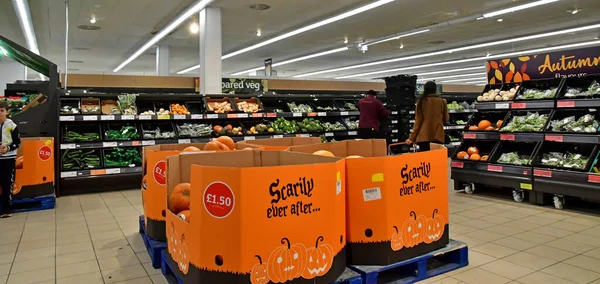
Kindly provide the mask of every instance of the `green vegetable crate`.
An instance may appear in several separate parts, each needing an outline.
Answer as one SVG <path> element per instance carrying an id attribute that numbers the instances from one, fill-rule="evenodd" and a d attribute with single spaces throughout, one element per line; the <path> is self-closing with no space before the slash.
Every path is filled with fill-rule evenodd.
<path id="1" fill-rule="evenodd" d="M 531 166 L 532 161 L 535 155 L 541 144 L 541 142 L 523 142 L 503 141 L 499 141 L 496 145 L 493 152 L 490 156 L 489 162 L 493 163 L 509 165 L 524 166 Z"/>
<path id="2" fill-rule="evenodd" d="M 546 128 L 546 133 L 584 134 L 593 135 L 597 135 L 600 127 L 600 111 L 593 109 L 584 108 L 586 109 L 557 109 L 550 118 L 550 122 Z"/>
<path id="3" fill-rule="evenodd" d="M 345 99 L 336 99 L 338 100 L 334 100 L 334 102 L 337 107 L 340 111 L 358 111 L 358 102 L 357 100 Z"/>
<path id="4" fill-rule="evenodd" d="M 515 101 L 540 100 L 553 100 L 557 97 L 558 93 L 557 92 L 562 88 L 563 80 L 548 79 L 550 80 L 536 80 L 524 81 L 521 85 L 517 92 L 515 97 Z"/>
<path id="5" fill-rule="evenodd" d="M 136 140 L 141 139 L 141 133 L 136 123 L 109 123 L 104 125 L 104 141 L 125 141 Z"/>
<path id="6" fill-rule="evenodd" d="M 68 171 L 88 169 L 96 169 L 103 168 L 104 164 L 102 162 L 102 151 L 99 149 L 68 149 L 64 150 L 61 150 L 61 167 L 63 171 Z"/>
<path id="7" fill-rule="evenodd" d="M 104 159 L 104 163 L 106 168 L 117 168 L 136 167 L 140 167 L 142 164 L 142 159 L 140 151 L 140 148 L 134 147 L 128 147 L 124 148 L 116 147 L 118 148 L 103 149 Z"/>
<path id="8" fill-rule="evenodd" d="M 588 99 L 600 98 L 600 75 L 596 75 L 596 76 L 574 77 L 567 78 L 564 82 L 564 86 L 561 90 L 557 98 L 559 100 Z"/>
<path id="9" fill-rule="evenodd" d="M 554 111 L 552 110 L 531 110 L 529 111 L 510 111 L 506 117 L 502 126 L 499 130 L 501 132 L 506 132 L 510 133 L 519 132 L 542 133 L 547 126 Z"/>
<path id="10" fill-rule="evenodd" d="M 592 169 L 600 148 L 599 145 L 579 143 L 561 143 L 548 141 L 544 141 L 538 151 L 532 163 L 534 167 L 552 168 L 556 169 L 581 172 L 592 172 Z"/>
<path id="11" fill-rule="evenodd" d="M 69 143 L 90 142 L 94 142 L 101 141 L 102 137 L 101 132 L 101 127 L 97 124 L 76 124 L 78 125 L 70 124 L 65 124 L 62 130 L 62 142 Z"/>

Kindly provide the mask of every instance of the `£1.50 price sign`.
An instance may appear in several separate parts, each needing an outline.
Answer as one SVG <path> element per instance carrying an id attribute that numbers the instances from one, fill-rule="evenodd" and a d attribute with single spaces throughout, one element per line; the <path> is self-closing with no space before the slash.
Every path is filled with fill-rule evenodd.
<path id="1" fill-rule="evenodd" d="M 213 182 L 207 186 L 204 192 L 203 199 L 204 206 L 207 212 L 212 216 L 216 218 L 224 218 L 231 214 L 233 210 L 235 203 L 235 197 L 233 192 L 230 187 L 226 184 L 222 182 Z"/>

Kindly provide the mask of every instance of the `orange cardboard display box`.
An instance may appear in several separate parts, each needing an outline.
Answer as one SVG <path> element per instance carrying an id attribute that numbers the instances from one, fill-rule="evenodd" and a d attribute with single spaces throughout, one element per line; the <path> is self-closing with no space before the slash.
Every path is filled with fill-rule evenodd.
<path id="1" fill-rule="evenodd" d="M 151 146 L 147 146 L 143 148 L 143 166 L 142 195 L 146 230 L 146 234 L 152 238 L 159 241 L 166 241 L 166 232 L 165 221 L 167 198 L 166 181 L 167 165 L 166 161 L 167 157 L 181 153 L 186 147 L 196 147 L 202 150 L 207 143 L 198 143 L 194 144 L 167 144 Z M 246 147 L 254 147 L 256 146 L 236 145 L 236 149 L 242 149 Z"/>
<path id="2" fill-rule="evenodd" d="M 248 140 L 237 142 L 240 144 L 257 145 L 261 146 L 265 150 L 287 150 L 289 147 L 294 146 L 302 145 L 319 144 L 321 143 L 321 138 L 315 137 L 288 137 L 286 138 L 273 138 L 253 140 Z"/>
<path id="3" fill-rule="evenodd" d="M 251 283 L 255 284 L 276 283 L 329 283 L 337 279 L 346 268 L 345 182 L 344 159 L 278 151 L 255 150 L 233 152 L 181 155 L 168 157 L 168 170 L 169 208 L 175 208 L 179 202 L 170 195 L 185 183 L 189 183 L 189 213 L 184 220 L 169 209 L 167 213 L 167 261 L 175 268 L 174 274 L 185 283 Z"/>
<path id="4" fill-rule="evenodd" d="M 291 147 L 289 151 L 312 153 L 318 150 L 328 150 L 338 157 L 357 155 L 363 158 L 346 159 L 347 209 L 347 228 L 349 252 L 348 264 L 363 265 L 384 265 L 399 262 L 443 247 L 449 243 L 448 210 L 448 178 L 447 149 L 437 144 L 432 144 L 432 151 L 425 152 L 388 156 L 385 140 L 375 139 L 371 140 L 352 140 L 314 145 Z"/>
<path id="5" fill-rule="evenodd" d="M 15 177 L 12 191 L 13 199 L 20 199 L 44 196 L 54 194 L 54 139 L 51 137 L 37 137 L 33 138 L 21 138 L 21 145 L 17 152 L 17 158 L 15 168 Z"/>

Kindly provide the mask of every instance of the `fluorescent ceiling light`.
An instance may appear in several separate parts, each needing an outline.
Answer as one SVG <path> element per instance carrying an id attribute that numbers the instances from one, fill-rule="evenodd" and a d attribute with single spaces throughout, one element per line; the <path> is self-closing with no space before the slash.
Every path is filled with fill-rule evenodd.
<path id="1" fill-rule="evenodd" d="M 398 39 L 414 35 L 423 33 L 428 32 L 431 30 L 429 29 L 424 29 L 426 30 L 422 30 L 409 33 L 397 36 L 394 37 L 381 40 L 370 43 L 364 44 L 367 46 L 381 43 L 394 40 L 398 40 Z"/>
<path id="2" fill-rule="evenodd" d="M 166 26 L 162 29 L 156 34 L 147 42 L 116 68 L 112 72 L 117 72 L 141 55 L 144 52 L 157 43 L 166 36 L 174 30 L 185 21 L 187 20 L 196 13 L 197 13 L 209 5 L 209 4 L 215 0 L 201 0 L 190 6 L 180 14 L 172 21 Z"/>
<path id="3" fill-rule="evenodd" d="M 456 69 L 437 71 L 429 72 L 416 74 L 416 76 L 422 76 L 438 74 L 449 73 L 459 72 L 466 71 L 474 70 L 479 69 L 483 69 L 486 67 L 483 65 L 479 66 L 469 67 Z"/>
<path id="4" fill-rule="evenodd" d="M 587 26 L 563 30 L 544 33 L 540 34 L 521 37 L 479 44 L 456 48 L 421 54 L 378 61 L 366 63 L 343 67 L 319 71 L 303 74 L 292 76 L 296 78 L 299 78 L 347 70 L 360 68 L 397 62 L 428 57 L 447 54 L 459 51 L 463 51 L 511 43 L 560 35 L 599 28 L 600 28 L 600 24 L 596 24 Z M 352 77 L 344 77 L 348 79 Z"/>
<path id="5" fill-rule="evenodd" d="M 276 67 L 292 63 L 309 59 L 339 52 L 346 51 L 350 48 L 347 47 L 341 47 L 343 48 L 339 48 L 322 52 L 309 55 L 292 59 L 272 64 L 274 65 L 271 66 Z M 255 71 L 264 70 L 264 66 L 260 67 L 259 67 L 246 70 L 231 74 L 232 76 L 236 76 L 249 73 Z"/>
<path id="6" fill-rule="evenodd" d="M 485 75 L 487 74 L 477 73 L 472 73 L 468 74 L 462 74 L 449 76 L 437 77 L 433 77 L 429 79 L 419 79 L 422 80 L 427 80 L 427 81 L 445 79 L 450 79 L 454 78 L 467 77 L 481 75 Z"/>
<path id="7" fill-rule="evenodd" d="M 176 73 L 179 74 L 183 74 L 200 68 L 200 65 L 196 65 L 185 69 L 178 72 Z"/>
<path id="8" fill-rule="evenodd" d="M 543 5 L 548 4 L 555 2 L 557 2 L 560 0 L 539 0 L 541 1 L 537 1 L 521 5 L 515 6 L 510 8 L 504 9 L 489 13 L 483 14 L 483 18 L 489 18 L 501 15 L 518 11 Z"/>
<path id="9" fill-rule="evenodd" d="M 480 74 L 476 76 L 471 76 L 471 78 L 466 78 L 450 80 L 443 80 L 442 83 L 462 82 L 464 82 L 476 80 L 482 81 L 483 80 L 487 80 L 487 78 L 485 77 L 480 77 L 485 75 Z"/>
<path id="10" fill-rule="evenodd" d="M 344 19 L 367 11 L 389 3 L 396 0 L 379 0 L 369 4 L 356 8 L 338 15 L 332 17 L 292 31 L 286 33 L 270 39 L 259 43 L 236 51 L 225 55 L 221 59 L 227 59 L 247 52 L 270 44 L 320 27 L 339 21 Z"/>
<path id="11" fill-rule="evenodd" d="M 25 37 L 27 46 L 30 51 L 38 55 L 40 54 L 34 29 L 32 24 L 31 15 L 29 7 L 27 0 L 13 0 L 13 5 L 16 11 L 21 28 L 23 33 Z M 45 75 L 39 73 L 40 80 L 45 80 Z"/>
<path id="12" fill-rule="evenodd" d="M 572 44 L 562 45 L 551 47 L 527 50 L 501 54 L 471 58 L 449 61 L 445 61 L 426 64 L 420 65 L 397 68 L 370 72 L 359 74 L 337 77 L 334 79 L 342 79 L 367 76 L 378 74 L 394 72 L 406 71 L 408 70 L 425 68 L 436 67 L 448 65 L 452 65 L 470 62 L 480 61 L 484 61 L 488 59 L 499 58 L 504 58 L 522 55 L 527 54 L 534 54 L 542 52 L 546 52 L 550 51 L 568 49 L 585 46 L 596 45 L 600 45 L 600 39 L 595 41 L 585 42 Z"/>

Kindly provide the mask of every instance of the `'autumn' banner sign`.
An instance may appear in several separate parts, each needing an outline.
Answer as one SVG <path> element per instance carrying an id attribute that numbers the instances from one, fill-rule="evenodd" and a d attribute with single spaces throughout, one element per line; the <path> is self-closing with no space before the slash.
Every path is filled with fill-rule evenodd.
<path id="1" fill-rule="evenodd" d="M 576 77 L 600 73 L 600 47 L 592 47 L 588 48 L 560 51 L 549 53 L 545 53 L 527 56 L 523 56 L 498 60 L 491 60 L 486 62 L 486 66 L 488 75 L 488 82 L 492 84 L 513 82 L 517 83 L 530 80 L 566 77 Z"/>

